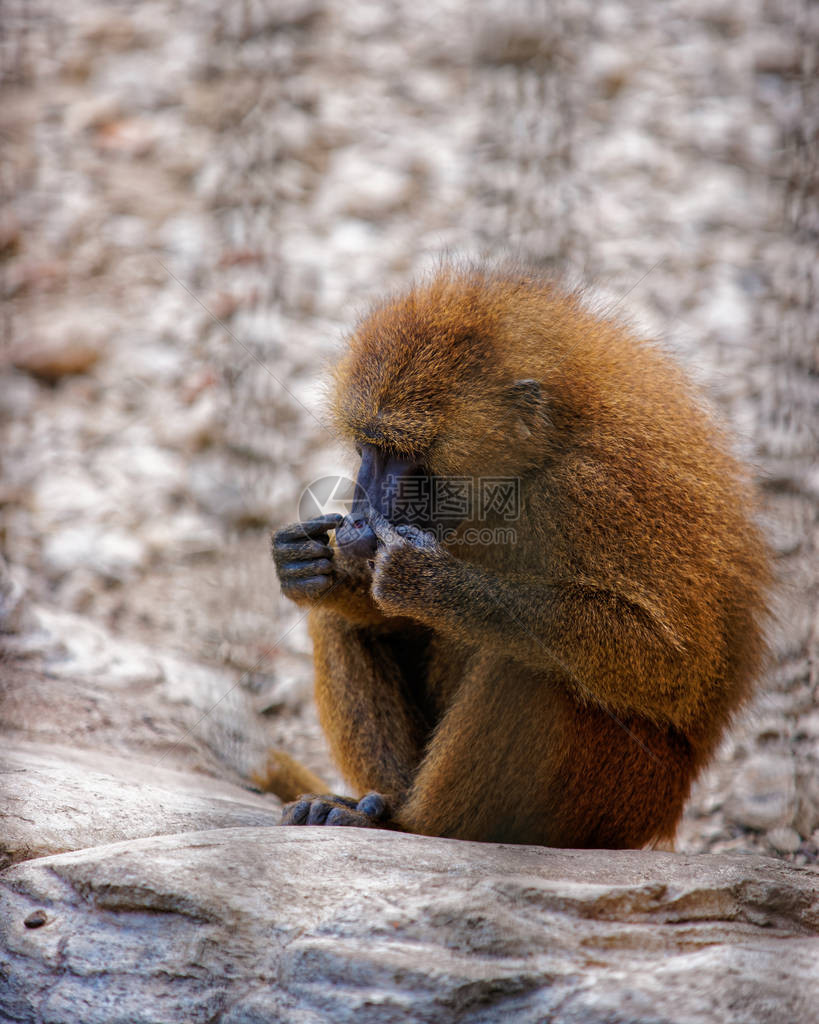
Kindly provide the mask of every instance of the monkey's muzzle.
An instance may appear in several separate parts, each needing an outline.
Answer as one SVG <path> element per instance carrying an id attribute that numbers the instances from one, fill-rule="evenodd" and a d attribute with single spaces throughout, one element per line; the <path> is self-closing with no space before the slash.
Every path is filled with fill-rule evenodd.
<path id="1" fill-rule="evenodd" d="M 336 543 L 352 556 L 370 560 L 377 551 L 377 539 L 368 521 L 370 509 L 374 509 L 393 523 L 410 522 L 423 526 L 427 523 L 419 521 L 418 511 L 423 515 L 424 509 L 419 507 L 417 497 L 411 507 L 406 495 L 415 493 L 410 490 L 412 479 L 426 475 L 423 467 L 415 460 L 384 451 L 374 444 L 363 444 L 361 450 L 361 462 L 357 477 L 351 512 L 336 529 Z"/>

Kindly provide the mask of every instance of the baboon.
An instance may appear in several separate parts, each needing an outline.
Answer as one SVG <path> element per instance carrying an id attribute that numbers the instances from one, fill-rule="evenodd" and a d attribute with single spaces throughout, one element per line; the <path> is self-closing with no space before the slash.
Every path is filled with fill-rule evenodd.
<path id="1" fill-rule="evenodd" d="M 763 659 L 766 596 L 771 576 L 767 547 L 754 520 L 754 500 L 746 474 L 681 370 L 657 346 L 637 339 L 628 328 L 589 309 L 582 297 L 525 271 L 461 267 L 442 269 L 425 282 L 376 308 L 355 330 L 335 371 L 332 406 L 338 429 L 360 453 L 359 495 L 348 517 L 324 516 L 274 533 L 273 551 L 283 594 L 308 608 L 321 727 L 354 797 L 317 795 L 316 777 L 272 759 L 267 786 L 293 802 L 284 808 L 283 825 L 359 825 L 464 839 L 567 847 L 628 848 L 672 840 L 693 779 L 712 754 L 731 717 L 747 701 Z M 401 501 L 401 494 L 450 493 L 457 483 L 463 506 L 447 519 L 434 503 Z M 505 482 L 515 508 L 492 501 L 488 483 Z M 300 782 L 313 793 L 294 800 Z"/>

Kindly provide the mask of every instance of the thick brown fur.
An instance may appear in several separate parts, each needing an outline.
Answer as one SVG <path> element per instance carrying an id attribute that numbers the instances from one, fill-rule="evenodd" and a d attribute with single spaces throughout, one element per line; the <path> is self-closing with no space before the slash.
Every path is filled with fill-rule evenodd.
<path id="1" fill-rule="evenodd" d="M 580 298 L 525 273 L 447 268 L 405 296 L 384 303 L 360 324 L 336 370 L 333 406 L 339 428 L 352 444 L 371 443 L 421 459 L 433 476 L 521 478 L 521 502 L 515 543 L 489 545 L 454 542 L 430 550 L 398 542 L 380 551 L 373 572 L 336 554 L 341 582 L 314 602 L 310 617 L 320 719 L 339 767 L 354 791 L 385 793 L 392 809 L 391 825 L 413 832 L 470 839 L 581 847 L 635 847 L 672 839 L 692 782 L 714 750 L 733 714 L 747 701 L 764 655 L 763 627 L 770 568 L 766 546 L 754 521 L 754 501 L 746 475 L 680 369 L 655 346 L 638 340 L 624 326 L 591 313 Z M 537 381 L 540 399 L 515 401 L 514 382 Z"/>

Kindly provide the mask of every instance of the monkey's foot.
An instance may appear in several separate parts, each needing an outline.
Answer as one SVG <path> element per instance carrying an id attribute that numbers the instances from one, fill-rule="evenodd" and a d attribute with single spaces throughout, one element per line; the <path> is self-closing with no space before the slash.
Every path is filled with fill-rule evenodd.
<path id="1" fill-rule="evenodd" d="M 325 825 L 388 828 L 389 806 L 385 798 L 375 792 L 367 794 L 360 800 L 334 795 L 305 795 L 283 807 L 281 825 Z"/>

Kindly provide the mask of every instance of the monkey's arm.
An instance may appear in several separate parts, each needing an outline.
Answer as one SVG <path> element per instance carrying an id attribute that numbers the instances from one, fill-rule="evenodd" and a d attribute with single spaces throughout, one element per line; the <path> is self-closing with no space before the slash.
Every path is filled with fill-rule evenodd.
<path id="1" fill-rule="evenodd" d="M 367 794 L 361 799 L 309 793 L 284 808 L 282 825 L 353 825 L 395 828 L 390 812 L 404 800 L 420 761 L 431 726 L 419 703 L 413 699 L 400 651 L 402 647 L 423 647 L 424 640 L 418 627 L 404 621 L 405 631 L 397 643 L 395 632 L 358 627 L 334 612 L 319 607 L 310 614 L 310 625 L 315 657 L 315 694 L 321 724 L 338 767 L 355 792 Z"/>
<path id="2" fill-rule="evenodd" d="M 392 528 L 381 516 L 374 526 L 381 542 L 373 576 L 373 595 L 386 614 L 402 614 L 469 643 L 476 639 L 536 669 L 562 668 L 582 700 L 592 699 L 616 712 L 638 712 L 654 720 L 680 724 L 683 705 L 690 716 L 692 704 L 691 678 L 708 678 L 709 665 L 701 663 L 693 674 L 693 661 L 708 658 L 701 652 L 688 651 L 651 610 L 648 603 L 582 582 L 549 583 L 505 577 L 452 557 L 429 535 L 410 527 Z M 715 678 L 718 668 L 715 657 L 710 676 Z"/>

